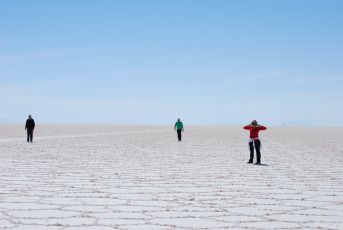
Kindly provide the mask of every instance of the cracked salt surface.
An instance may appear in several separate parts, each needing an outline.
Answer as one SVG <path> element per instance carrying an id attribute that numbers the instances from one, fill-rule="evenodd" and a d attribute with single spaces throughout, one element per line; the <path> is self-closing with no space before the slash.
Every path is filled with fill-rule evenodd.
<path id="1" fill-rule="evenodd" d="M 149 230 L 158 229 L 329 229 L 343 229 L 343 183 L 342 152 L 339 139 L 343 133 L 343 128 L 307 127 L 272 127 L 260 134 L 263 142 L 262 163 L 269 165 L 263 167 L 246 164 L 249 154 L 247 147 L 248 134 L 241 127 L 217 126 L 188 126 L 183 135 L 183 142 L 177 142 L 176 134 L 170 126 L 79 125 L 38 125 L 34 135 L 34 143 L 27 143 L 23 126 L 16 124 L 0 124 L 0 217 L 0 229 L 42 229 L 46 230 L 129 229 Z"/>

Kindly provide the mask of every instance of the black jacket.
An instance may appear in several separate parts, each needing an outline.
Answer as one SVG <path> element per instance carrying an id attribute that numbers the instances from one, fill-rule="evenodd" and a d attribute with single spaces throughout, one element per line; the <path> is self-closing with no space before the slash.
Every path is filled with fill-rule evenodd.
<path id="1" fill-rule="evenodd" d="M 27 119 L 25 127 L 25 129 L 33 130 L 35 127 L 35 123 L 33 119 Z"/>

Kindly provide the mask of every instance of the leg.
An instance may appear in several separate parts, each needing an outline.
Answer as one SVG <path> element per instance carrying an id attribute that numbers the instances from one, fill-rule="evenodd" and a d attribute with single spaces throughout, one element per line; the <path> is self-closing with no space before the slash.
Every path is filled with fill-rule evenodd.
<path id="1" fill-rule="evenodd" d="M 253 163 L 254 153 L 254 149 L 253 142 L 249 142 L 250 152 L 250 158 L 248 163 Z"/>
<path id="2" fill-rule="evenodd" d="M 28 130 L 28 140 L 29 138 L 32 143 L 33 134 L 33 130 Z"/>
<path id="3" fill-rule="evenodd" d="M 29 129 L 27 129 L 27 142 L 29 142 L 29 136 L 30 134 Z"/>
<path id="4" fill-rule="evenodd" d="M 179 129 L 177 130 L 178 136 L 178 140 L 181 141 L 181 131 L 183 130 Z"/>
<path id="5" fill-rule="evenodd" d="M 257 163 L 260 163 L 261 161 L 261 155 L 260 151 L 261 143 L 262 142 L 258 141 L 256 143 L 255 141 L 255 146 L 257 158 Z"/>

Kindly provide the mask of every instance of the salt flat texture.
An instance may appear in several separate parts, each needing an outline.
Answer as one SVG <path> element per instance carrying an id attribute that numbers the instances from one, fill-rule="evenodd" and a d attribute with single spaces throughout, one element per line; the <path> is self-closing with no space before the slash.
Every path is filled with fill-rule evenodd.
<path id="1" fill-rule="evenodd" d="M 0 124 L 0 229 L 139 229 L 325 229 L 343 229 L 343 150 L 342 146 L 343 128 L 318 128 L 272 127 L 260 133 L 263 145 L 262 154 L 262 162 L 265 166 L 248 165 L 248 132 L 241 127 L 209 126 L 186 126 L 183 135 L 183 142 L 179 143 L 172 126 L 69 125 L 44 125 L 38 124 L 34 136 L 34 144 L 27 143 L 23 124 Z"/>

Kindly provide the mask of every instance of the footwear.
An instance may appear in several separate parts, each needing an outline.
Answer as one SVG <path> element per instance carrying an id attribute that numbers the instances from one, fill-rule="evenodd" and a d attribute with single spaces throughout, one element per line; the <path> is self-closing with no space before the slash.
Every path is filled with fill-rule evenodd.
<path id="1" fill-rule="evenodd" d="M 255 165 L 257 165 L 261 164 L 261 162 L 256 162 Z"/>
<path id="2" fill-rule="evenodd" d="M 247 164 L 253 164 L 253 162 L 252 161 L 248 161 Z"/>

